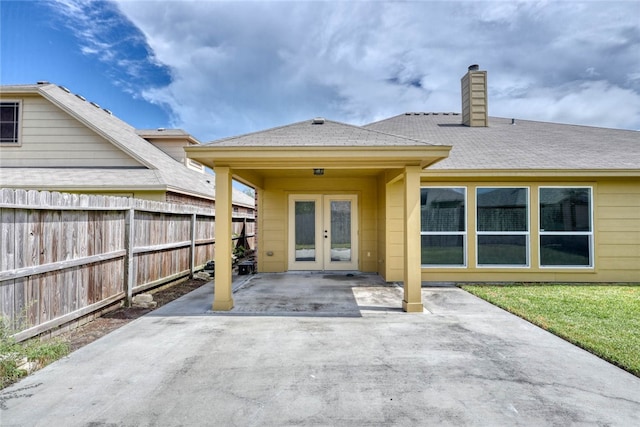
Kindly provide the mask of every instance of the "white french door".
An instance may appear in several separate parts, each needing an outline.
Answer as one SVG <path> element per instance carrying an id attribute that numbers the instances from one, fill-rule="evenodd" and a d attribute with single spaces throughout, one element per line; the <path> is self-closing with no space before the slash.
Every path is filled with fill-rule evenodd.
<path id="1" fill-rule="evenodd" d="M 312 194 L 310 195 L 290 195 L 289 200 L 289 270 L 358 270 L 357 229 L 357 195 L 330 195 Z"/>

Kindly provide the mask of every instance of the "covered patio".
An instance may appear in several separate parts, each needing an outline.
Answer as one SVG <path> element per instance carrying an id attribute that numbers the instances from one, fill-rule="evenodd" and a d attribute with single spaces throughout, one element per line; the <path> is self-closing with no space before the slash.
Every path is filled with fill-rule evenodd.
<path id="1" fill-rule="evenodd" d="M 213 310 L 229 310 L 233 309 L 231 254 L 231 183 L 236 180 L 255 189 L 258 209 L 258 247 L 256 252 L 259 272 L 355 270 L 362 273 L 377 273 L 386 282 L 403 282 L 402 309 L 408 312 L 422 312 L 420 240 L 420 177 L 423 169 L 447 156 L 451 147 L 433 144 L 321 119 L 315 119 L 282 127 L 214 142 L 202 146 L 186 148 L 187 156 L 214 169 L 216 176 L 216 280 Z M 348 259 L 333 260 L 328 249 L 335 235 L 331 209 L 335 202 L 348 203 L 350 237 L 347 241 Z M 300 230 L 297 214 L 299 207 L 309 208 L 315 217 L 310 226 L 314 240 L 304 247 L 312 251 L 313 257 L 298 258 L 296 251 L 303 247 L 296 233 Z"/>

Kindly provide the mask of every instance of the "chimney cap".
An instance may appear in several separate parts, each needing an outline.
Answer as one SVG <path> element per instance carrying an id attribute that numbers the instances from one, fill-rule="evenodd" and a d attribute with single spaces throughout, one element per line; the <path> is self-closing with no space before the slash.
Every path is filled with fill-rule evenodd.
<path id="1" fill-rule="evenodd" d="M 473 64 L 468 67 L 469 72 L 470 71 L 478 71 L 479 69 L 479 65 L 477 64 Z"/>

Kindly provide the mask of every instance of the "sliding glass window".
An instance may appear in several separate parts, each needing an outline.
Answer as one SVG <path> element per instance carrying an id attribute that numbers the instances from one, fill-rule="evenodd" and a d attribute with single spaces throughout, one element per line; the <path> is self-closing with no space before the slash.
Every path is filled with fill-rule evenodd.
<path id="1" fill-rule="evenodd" d="M 529 190 L 525 187 L 483 187 L 476 190 L 477 260 L 478 266 L 519 267 L 529 267 Z"/>
<path id="2" fill-rule="evenodd" d="M 466 261 L 466 187 L 422 187 L 421 192 L 421 263 L 425 266 L 465 267 Z"/>
<path id="3" fill-rule="evenodd" d="M 591 187 L 541 187 L 539 190 L 540 210 L 540 267 L 593 267 L 593 246 L 592 191 Z"/>

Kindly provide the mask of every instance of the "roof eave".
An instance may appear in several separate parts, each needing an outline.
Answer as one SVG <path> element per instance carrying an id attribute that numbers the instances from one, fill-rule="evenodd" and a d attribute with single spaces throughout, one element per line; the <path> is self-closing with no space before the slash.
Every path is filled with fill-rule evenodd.
<path id="1" fill-rule="evenodd" d="M 228 166 L 234 168 L 293 169 L 315 167 L 354 169 L 366 167 L 395 168 L 411 165 L 418 165 L 425 167 L 447 157 L 451 148 L 447 146 L 415 145 L 417 146 L 308 146 L 293 147 L 289 146 L 271 147 L 233 147 L 229 146 L 219 147 L 205 146 L 184 148 L 188 157 L 210 166 Z"/>

